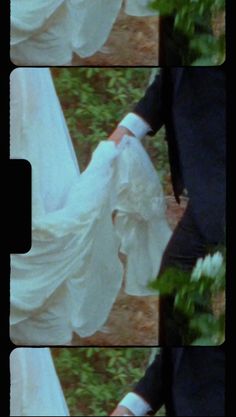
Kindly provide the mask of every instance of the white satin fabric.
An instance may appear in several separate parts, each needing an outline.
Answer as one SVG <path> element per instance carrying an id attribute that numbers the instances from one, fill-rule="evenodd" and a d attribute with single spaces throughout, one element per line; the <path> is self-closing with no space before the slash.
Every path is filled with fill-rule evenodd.
<path id="1" fill-rule="evenodd" d="M 17 348 L 10 354 L 10 378 L 11 382 L 10 393 L 10 416 L 69 416 L 69 411 L 63 393 L 53 362 L 49 348 Z"/>
<path id="2" fill-rule="evenodd" d="M 118 256 L 119 249 L 128 255 L 125 292 L 132 295 L 150 295 L 154 293 L 146 286 L 157 275 L 162 254 L 171 233 L 165 218 L 165 204 L 161 187 L 157 174 L 140 142 L 136 138 L 124 137 L 119 147 L 110 141 L 103 141 L 98 145 L 86 170 L 80 175 L 70 138 L 50 74 L 49 69 L 25 69 L 16 69 L 11 75 L 11 158 L 24 158 L 30 160 L 32 167 L 32 191 L 33 195 L 32 212 L 32 248 L 27 254 L 11 255 L 11 337 L 16 343 L 29 344 L 62 344 L 70 342 L 73 331 L 84 337 L 94 334 L 105 323 L 120 289 L 124 271 Z M 115 224 L 111 221 L 113 212 L 117 212 Z"/>
<path id="3" fill-rule="evenodd" d="M 134 16 L 140 16 L 138 17 L 147 16 L 156 16 L 157 14 L 157 12 L 151 9 L 149 5 L 150 5 L 151 1 L 149 0 L 125 0 L 125 10 L 126 14 Z"/>
<path id="4" fill-rule="evenodd" d="M 73 52 L 83 57 L 87 57 L 92 55 L 102 47 L 106 41 L 122 6 L 123 0 L 11 0 L 11 60 L 19 65 L 62 65 L 69 64 L 72 58 Z M 126 0 L 125 5 L 127 13 L 132 15 L 141 16 L 152 15 L 153 13 L 147 6 L 149 0 Z"/>

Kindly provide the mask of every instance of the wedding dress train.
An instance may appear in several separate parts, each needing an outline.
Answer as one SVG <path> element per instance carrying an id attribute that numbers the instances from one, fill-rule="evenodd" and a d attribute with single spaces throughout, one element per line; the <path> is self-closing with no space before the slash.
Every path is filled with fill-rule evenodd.
<path id="1" fill-rule="evenodd" d="M 63 393 L 53 362 L 49 348 L 18 348 L 13 350 L 10 356 L 10 379 L 11 383 L 10 392 L 10 416 L 69 416 L 69 411 Z"/>
<path id="2" fill-rule="evenodd" d="M 69 64 L 72 58 L 73 52 L 82 57 L 87 57 L 92 55 L 102 47 L 106 41 L 122 6 L 123 0 L 15 0 L 11 0 L 11 58 L 13 62 L 19 65 L 39 65 L 44 66 Z M 151 15 L 156 12 L 149 11 L 148 4 L 149 0 L 126 0 L 126 12 L 129 14 L 139 16 Z"/>
<path id="3" fill-rule="evenodd" d="M 171 233 L 165 218 L 165 201 L 157 174 L 141 144 L 136 138 L 125 137 L 118 147 L 111 141 L 102 141 L 93 153 L 91 161 L 86 170 L 80 174 L 74 151 L 69 134 L 50 74 L 48 69 L 22 68 L 14 70 L 11 76 L 11 158 L 24 158 L 30 160 L 32 167 L 32 246 L 27 254 L 15 254 L 11 256 L 11 337 L 16 343 L 42 345 L 65 344 L 71 340 L 73 331 L 84 337 L 93 334 L 103 326 L 121 287 L 124 271 L 118 255 L 119 250 L 127 255 L 126 281 L 125 290 L 130 295 L 150 295 L 154 293 L 146 285 L 157 276 L 161 257 Z M 115 223 L 111 220 L 115 211 Z"/>

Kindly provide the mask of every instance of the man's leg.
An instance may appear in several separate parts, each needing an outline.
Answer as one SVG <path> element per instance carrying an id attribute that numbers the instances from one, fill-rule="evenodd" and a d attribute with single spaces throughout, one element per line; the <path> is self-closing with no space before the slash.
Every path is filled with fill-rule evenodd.
<path id="1" fill-rule="evenodd" d="M 190 45 L 191 39 L 184 33 L 179 29 L 175 28 L 174 21 L 174 17 L 170 16 L 160 18 L 159 42 L 160 46 L 159 53 L 159 66 L 178 66 L 189 65 L 193 62 L 199 57 L 199 53 L 191 49 Z M 197 35 L 206 33 L 210 34 L 212 33 L 211 26 L 211 20 L 209 15 L 206 19 L 206 22 L 201 23 L 196 23 L 195 28 L 195 34 Z"/>
<path id="2" fill-rule="evenodd" d="M 159 42 L 160 46 L 159 51 L 159 66 L 183 66 L 183 54 L 185 54 L 189 47 L 189 42 L 187 36 L 186 36 L 175 31 L 174 24 L 174 17 L 162 17 L 160 19 Z"/>
<path id="3" fill-rule="evenodd" d="M 195 223 L 190 205 L 189 204 L 181 220 L 177 226 L 164 253 L 159 275 L 161 275 L 168 267 L 176 267 L 186 271 L 191 271 L 199 257 L 204 257 L 206 254 L 208 246 L 206 241 L 201 235 Z M 189 332 L 189 322 L 185 315 L 178 311 L 174 307 L 174 296 L 166 296 L 160 298 L 160 309 L 159 342 L 161 346 L 165 345 L 172 346 L 180 346 L 184 344 L 184 338 Z"/>

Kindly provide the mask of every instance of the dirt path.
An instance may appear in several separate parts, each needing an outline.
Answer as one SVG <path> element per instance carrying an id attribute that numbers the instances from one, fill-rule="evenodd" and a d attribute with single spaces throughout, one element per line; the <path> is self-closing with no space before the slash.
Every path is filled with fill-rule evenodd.
<path id="1" fill-rule="evenodd" d="M 128 16 L 122 11 L 121 11 L 108 40 L 104 48 L 110 53 L 103 53 L 99 52 L 89 58 L 83 59 L 76 55 L 74 57 L 72 65 L 79 66 L 156 66 L 158 62 L 158 17 L 134 17 Z"/>
<path id="2" fill-rule="evenodd" d="M 91 57 L 84 59 L 81 58 L 75 54 L 71 65 L 78 66 L 158 66 L 159 24 L 159 18 L 154 16 L 150 17 L 135 17 L 126 15 L 123 10 L 121 11 L 105 46 L 106 53 L 97 52 L 96 54 Z M 218 36 L 225 31 L 225 15 L 223 13 L 213 18 L 213 29 L 216 36 Z"/>
<path id="3" fill-rule="evenodd" d="M 122 288 L 114 304 L 108 320 L 105 326 L 104 332 L 97 332 L 92 337 L 86 338 L 81 338 L 75 335 L 72 344 L 79 346 L 125 346 L 129 345 L 142 346 L 152 346 L 158 344 L 158 297 L 154 296 L 142 297 L 138 297 L 130 296 L 124 293 Z M 166 198 L 167 204 L 167 218 L 172 229 L 173 229 L 183 213 L 186 206 L 186 200 L 183 200 L 180 206 L 177 205 L 173 197 L 170 196 Z"/>

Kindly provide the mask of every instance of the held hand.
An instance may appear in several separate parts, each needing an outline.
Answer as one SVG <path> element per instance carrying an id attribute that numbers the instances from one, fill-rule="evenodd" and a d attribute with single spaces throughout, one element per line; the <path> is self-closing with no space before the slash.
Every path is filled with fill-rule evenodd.
<path id="1" fill-rule="evenodd" d="M 132 132 L 128 129 L 122 126 L 118 126 L 110 136 L 108 139 L 113 141 L 117 144 L 119 144 L 121 141 L 124 135 L 134 136 Z"/>
<path id="2" fill-rule="evenodd" d="M 135 414 L 132 414 L 130 410 L 128 408 L 121 406 L 117 406 L 115 410 L 114 410 L 110 416 L 132 416 Z"/>

